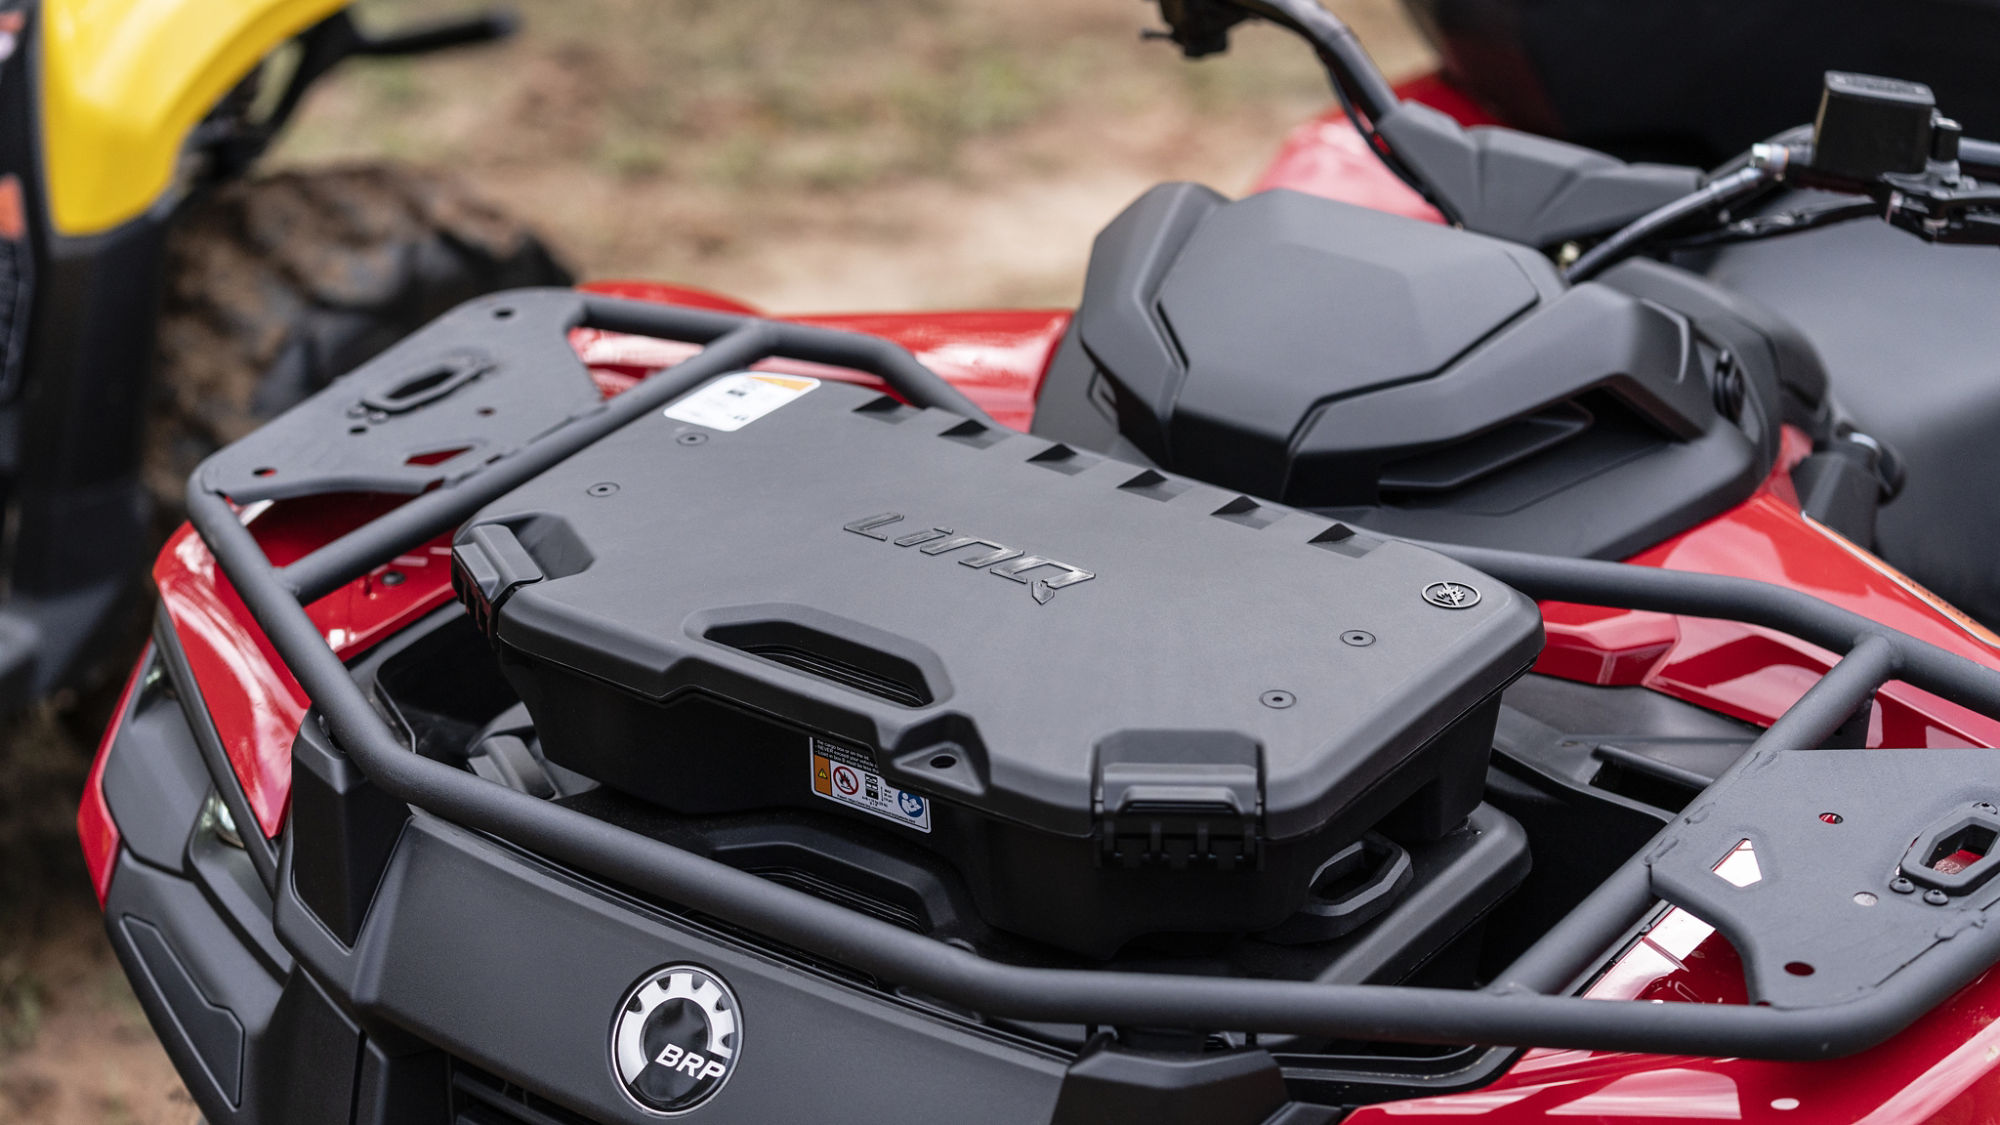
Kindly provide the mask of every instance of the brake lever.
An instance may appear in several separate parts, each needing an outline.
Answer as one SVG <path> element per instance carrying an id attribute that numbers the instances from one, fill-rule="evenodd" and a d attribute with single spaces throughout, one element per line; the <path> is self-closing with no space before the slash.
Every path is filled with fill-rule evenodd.
<path id="1" fill-rule="evenodd" d="M 1798 163 L 1782 178 L 1792 186 L 1864 196 L 1874 202 L 1883 221 L 1929 242 L 1944 244 L 2000 245 L 2000 186 L 1963 175 L 1956 161 L 1934 163 L 1923 173 L 1885 173 L 1865 179 L 1829 173 L 1810 167 L 1809 159 Z"/>
<path id="2" fill-rule="evenodd" d="M 2000 245 L 2000 187 L 1955 176 L 1943 182 L 1894 175 L 1884 177 L 1882 200 L 1886 221 L 1931 243 Z"/>

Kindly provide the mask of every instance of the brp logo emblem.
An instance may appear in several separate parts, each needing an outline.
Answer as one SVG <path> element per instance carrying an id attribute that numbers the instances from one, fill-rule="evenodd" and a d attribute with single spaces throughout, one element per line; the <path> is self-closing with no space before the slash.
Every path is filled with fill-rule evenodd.
<path id="1" fill-rule="evenodd" d="M 1466 609 L 1478 604 L 1481 597 L 1477 589 L 1465 584 L 1446 581 L 1433 582 L 1422 591 L 1424 600 L 1437 607 L 1449 609 Z"/>
<path id="2" fill-rule="evenodd" d="M 741 1021 L 737 999 L 722 978 L 691 963 L 663 966 L 643 980 L 625 997 L 612 1028 L 612 1064 L 628 1096 L 643 1110 L 663 1117 L 688 1113 L 714 1096 L 729 1079 L 740 1053 Z"/>

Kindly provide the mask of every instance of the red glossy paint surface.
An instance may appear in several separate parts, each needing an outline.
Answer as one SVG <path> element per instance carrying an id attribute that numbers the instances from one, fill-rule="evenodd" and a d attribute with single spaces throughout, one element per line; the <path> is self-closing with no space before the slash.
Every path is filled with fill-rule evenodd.
<path id="1" fill-rule="evenodd" d="M 1787 429 L 1784 453 L 1775 472 L 1747 503 L 1631 558 L 1631 562 L 1671 569 L 1745 577 L 1778 583 L 1820 598 L 1989 666 L 2000 667 L 2000 639 L 1963 617 L 1897 571 L 1801 514 L 1788 471 L 1810 449 L 1806 437 Z M 1549 640 L 1536 670 L 1574 680 L 1609 685 L 1640 685 L 1748 721 L 1767 725 L 1832 665 L 1830 652 L 1775 631 L 1731 622 L 1549 603 L 1543 607 Z M 1868 745 L 1900 747 L 2000 745 L 2000 724 L 1903 683 L 1890 683 L 1880 693 Z"/>
<path id="2" fill-rule="evenodd" d="M 1976 981 L 1893 1039 L 1872 1050 L 1848 1058 L 1807 1063 L 1666 1057 L 1560 1050 L 1529 1050 L 1500 1080 L 1474 1091 L 1365 1107 L 1346 1119 L 1347 1125 L 1479 1120 L 1500 1125 L 1548 1121 L 1607 1122 L 1634 1125 L 1650 1122 L 1739 1121 L 1767 1125 L 1830 1125 L 1834 1123 L 1971 1125 L 2000 1119 L 2000 970 Z M 1587 994 L 1605 1001 L 1743 1003 L 1745 998 L 1737 954 L 1705 924 L 1680 911 L 1672 911 Z"/>
<path id="3" fill-rule="evenodd" d="M 1025 431 L 1030 423 L 1042 378 L 1072 315 L 1067 310 L 1011 311 L 951 311 L 908 314 L 851 314 L 780 317 L 798 323 L 877 335 L 908 349 L 918 360 L 954 384 L 1002 425 Z M 612 394 L 648 374 L 688 357 L 696 350 L 694 345 L 582 328 L 572 334 L 572 344 Z M 611 295 L 670 304 L 686 304 L 754 314 L 757 310 L 703 291 L 643 282 L 615 281 L 594 283 L 583 288 Z M 772 360 L 758 365 L 758 369 L 835 379 L 880 387 L 879 379 L 857 372 L 797 361 Z"/>
<path id="4" fill-rule="evenodd" d="M 172 536 L 155 565 L 154 580 L 224 748 L 263 832 L 274 837 L 282 826 L 289 794 L 292 740 L 309 706 L 306 697 L 192 528 L 184 526 Z M 315 602 L 308 611 L 338 655 L 350 658 L 449 599 L 449 548 L 442 540 L 419 552 L 401 557 Z M 262 508 L 249 524 L 269 557 L 281 566 L 398 503 L 396 497 L 332 496 Z M 381 581 L 391 569 L 406 576 L 399 584 Z"/>
<path id="5" fill-rule="evenodd" d="M 1287 188 L 1423 220 L 1441 222 L 1440 213 L 1384 166 L 1343 112 L 1336 107 L 1321 116 L 1294 128 L 1285 138 L 1276 157 L 1254 185 L 1252 191 Z M 1497 123 L 1465 95 L 1436 75 L 1427 75 L 1397 87 L 1400 96 L 1434 107 L 1469 126 Z"/>
<path id="6" fill-rule="evenodd" d="M 150 647 L 141 655 L 121 691 L 106 730 L 101 738 L 80 804 L 77 819 L 78 836 L 96 895 L 101 907 L 107 897 L 121 835 L 112 817 L 103 790 L 103 774 L 107 759 L 107 750 L 116 739 L 150 654 Z"/>

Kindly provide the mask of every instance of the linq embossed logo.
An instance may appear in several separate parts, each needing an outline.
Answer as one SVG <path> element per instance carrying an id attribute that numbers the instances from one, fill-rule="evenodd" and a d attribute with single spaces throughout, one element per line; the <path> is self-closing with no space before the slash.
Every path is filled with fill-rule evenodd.
<path id="1" fill-rule="evenodd" d="M 1027 585 L 1037 604 L 1047 604 L 1058 590 L 1083 583 L 1095 577 L 1094 573 L 1041 555 L 1031 554 L 985 538 L 960 534 L 951 528 L 930 527 L 891 539 L 888 532 L 877 530 L 903 521 L 904 515 L 888 511 L 844 524 L 844 530 L 903 548 L 916 547 L 925 555 L 942 557 L 971 547 L 970 553 L 955 556 L 961 565 Z"/>

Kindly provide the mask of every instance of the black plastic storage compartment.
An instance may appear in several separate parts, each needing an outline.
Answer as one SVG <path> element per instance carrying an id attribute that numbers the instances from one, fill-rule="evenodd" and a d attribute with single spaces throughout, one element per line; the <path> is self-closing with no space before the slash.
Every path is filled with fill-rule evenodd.
<path id="1" fill-rule="evenodd" d="M 1540 252 L 1495 238 L 1278 188 L 1233 201 L 1197 184 L 1163 184 L 1148 190 L 1097 236 L 1081 305 L 1040 391 L 1032 431 L 1046 438 L 1131 459 L 1402 538 L 1609 559 L 1624 558 L 1744 501 L 1768 474 L 1777 454 L 1780 420 L 1818 403 L 1825 376 L 1790 330 L 1684 273 L 1634 283 L 1632 271 L 1570 287 Z"/>
<path id="2" fill-rule="evenodd" d="M 993 926 L 1099 957 L 1141 934 L 1269 931 L 1294 918 L 1323 866 L 1370 831 L 1417 842 L 1452 831 L 1479 802 L 1499 691 L 1533 662 L 1542 634 L 1533 603 L 1475 570 L 1406 543 L 1383 541 L 1320 518 L 831 382 L 735 374 L 599 442 L 475 515 L 456 537 L 454 580 L 528 707 L 550 761 L 678 813 L 698 815 L 793 807 L 835 811 L 861 831 L 889 832 L 940 855 L 963 876 L 979 911 Z"/>

